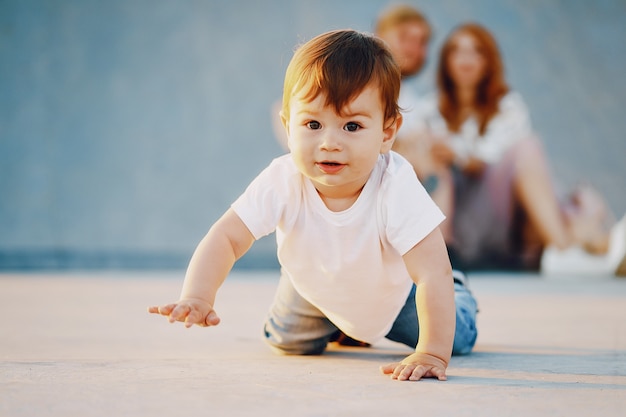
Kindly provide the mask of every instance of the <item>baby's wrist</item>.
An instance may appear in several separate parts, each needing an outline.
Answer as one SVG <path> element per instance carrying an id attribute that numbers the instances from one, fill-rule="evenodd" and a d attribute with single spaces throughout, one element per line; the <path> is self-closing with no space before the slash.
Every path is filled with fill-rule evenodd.
<path id="1" fill-rule="evenodd" d="M 424 362 L 436 364 L 444 368 L 447 368 L 450 359 L 449 355 L 446 359 L 445 355 L 442 355 L 430 352 L 426 352 L 422 350 L 416 350 L 415 354 L 410 356 L 413 356 L 421 362 Z"/>

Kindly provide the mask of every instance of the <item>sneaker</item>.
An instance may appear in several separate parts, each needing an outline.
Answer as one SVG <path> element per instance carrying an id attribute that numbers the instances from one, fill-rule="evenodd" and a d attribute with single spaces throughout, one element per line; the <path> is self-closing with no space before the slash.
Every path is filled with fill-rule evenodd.
<path id="1" fill-rule="evenodd" d="M 619 277 L 626 277 L 626 255 L 622 260 L 622 261 L 616 270 L 615 275 Z"/>
<path id="2" fill-rule="evenodd" d="M 579 246 L 575 246 L 563 250 L 553 247 L 546 247 L 542 255 L 540 271 L 543 276 L 549 278 L 570 278 L 583 276 L 587 276 L 591 278 L 603 278 L 610 277 L 614 271 L 607 261 L 607 255 L 592 255 Z"/>
<path id="3" fill-rule="evenodd" d="M 620 221 L 615 224 L 612 228 L 610 238 L 609 251 L 607 255 L 609 263 L 612 267 L 615 275 L 621 277 L 626 277 L 626 213 Z"/>
<path id="4" fill-rule="evenodd" d="M 563 250 L 552 247 L 547 247 L 544 251 L 541 261 L 541 271 L 544 276 L 557 277 L 561 277 L 587 275 L 595 277 L 610 276 L 626 276 L 626 215 L 611 228 L 609 248 L 607 253 L 603 255 L 594 255 L 589 253 L 580 247 L 573 247 Z"/>

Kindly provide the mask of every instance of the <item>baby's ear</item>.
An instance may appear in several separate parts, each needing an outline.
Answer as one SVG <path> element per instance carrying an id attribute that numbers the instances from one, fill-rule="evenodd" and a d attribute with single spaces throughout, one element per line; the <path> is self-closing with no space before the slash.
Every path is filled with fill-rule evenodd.
<path id="1" fill-rule="evenodd" d="M 290 151 L 290 138 L 289 125 L 289 121 L 284 115 L 282 109 L 279 113 L 281 121 L 282 124 L 285 130 L 285 136 L 287 141 L 286 144 L 287 147 Z"/>
<path id="2" fill-rule="evenodd" d="M 383 140 L 380 153 L 385 153 L 391 150 L 392 147 L 399 129 L 402 124 L 402 116 L 399 112 L 396 117 L 392 119 L 386 120 L 383 131 Z"/>
<path id="3" fill-rule="evenodd" d="M 289 123 L 288 119 L 285 116 L 282 110 L 279 113 L 280 118 L 284 128 L 288 131 L 287 132 L 288 134 Z"/>

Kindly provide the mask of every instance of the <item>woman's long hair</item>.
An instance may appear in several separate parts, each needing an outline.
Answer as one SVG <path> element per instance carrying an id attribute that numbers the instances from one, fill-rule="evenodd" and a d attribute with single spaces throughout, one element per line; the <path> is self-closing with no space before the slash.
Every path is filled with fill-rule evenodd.
<path id="1" fill-rule="evenodd" d="M 504 77 L 504 68 L 497 43 L 489 31 L 477 23 L 468 23 L 458 27 L 449 35 L 444 44 L 440 55 L 437 73 L 437 82 L 439 89 L 439 109 L 446 122 L 450 131 L 458 132 L 463 121 L 460 118 L 459 103 L 454 82 L 451 77 L 448 63 L 448 59 L 454 47 L 454 38 L 461 33 L 470 35 L 475 41 L 485 61 L 485 73 L 476 88 L 474 107 L 478 122 L 480 135 L 484 134 L 490 120 L 497 114 L 499 101 L 509 90 Z"/>

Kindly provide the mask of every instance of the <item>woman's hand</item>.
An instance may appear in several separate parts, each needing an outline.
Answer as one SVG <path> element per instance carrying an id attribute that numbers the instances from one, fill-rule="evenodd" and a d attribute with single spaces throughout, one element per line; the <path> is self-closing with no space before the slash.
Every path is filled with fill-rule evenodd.
<path id="1" fill-rule="evenodd" d="M 441 141 L 434 141 L 431 146 L 431 155 L 434 160 L 441 164 L 448 166 L 452 165 L 455 159 L 456 159 L 456 155 L 454 151 L 450 146 L 445 143 Z"/>
<path id="2" fill-rule="evenodd" d="M 477 177 L 481 176 L 484 171 L 486 167 L 486 163 L 479 159 L 474 157 L 470 157 L 461 168 L 464 174 L 470 177 Z"/>

